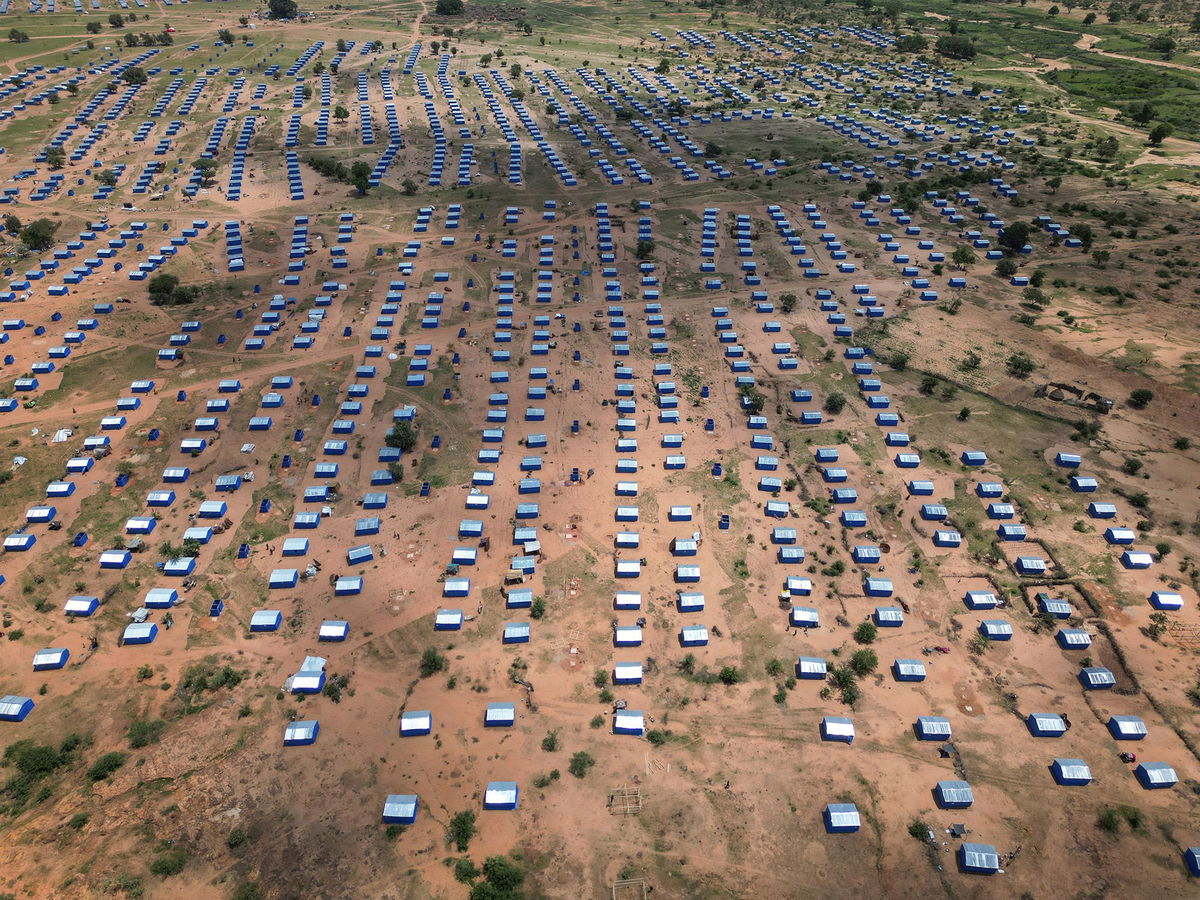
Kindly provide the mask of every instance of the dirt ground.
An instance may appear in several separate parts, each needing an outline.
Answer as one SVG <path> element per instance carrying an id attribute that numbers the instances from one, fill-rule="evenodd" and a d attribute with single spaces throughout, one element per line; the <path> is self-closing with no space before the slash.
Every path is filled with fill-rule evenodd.
<path id="1" fill-rule="evenodd" d="M 318 30 L 256 23 L 256 46 L 205 62 L 213 27 L 236 27 L 236 10 L 210 23 L 187 11 L 158 65 L 196 68 L 219 66 L 168 158 L 196 156 L 241 64 L 246 78 L 226 136 L 259 114 L 240 202 L 226 200 L 230 154 L 222 149 L 213 185 L 194 199 L 147 200 L 128 192 L 175 106 L 140 145 L 129 139 L 168 81 L 157 75 L 98 145 L 105 165 L 128 163 L 116 195 L 141 209 L 64 197 L 10 206 L 26 222 L 50 208 L 61 222 L 55 249 L 104 214 L 111 234 L 146 220 L 143 251 L 128 245 L 66 297 L 50 297 L 42 281 L 3 314 L 26 322 L 4 346 L 6 388 L 98 303 L 125 298 L 55 372 L 40 377 L 35 404 L 0 414 L 6 534 L 11 534 L 138 378 L 156 382 L 70 497 L 53 501 L 61 531 L 34 524 L 35 548 L 0 556 L 0 691 L 35 699 L 24 723 L 0 723 L 4 744 L 87 738 L 21 800 L 14 781 L 4 787 L 0 889 L 16 897 L 231 895 L 253 883 L 265 897 L 467 897 L 453 862 L 508 854 L 524 869 L 526 896 L 619 898 L 649 887 L 661 897 L 1023 896 L 1193 893 L 1181 853 L 1200 842 L 1196 493 L 1200 470 L 1193 303 L 1183 291 L 1117 308 L 1095 286 L 1151 283 L 1154 259 L 1096 271 L 1042 237 L 1023 272 L 1046 266 L 1054 304 L 1085 325 L 1018 325 L 1019 291 L 984 264 L 934 271 L 918 239 L 950 254 L 966 237 L 929 203 L 912 214 L 921 236 L 895 234 L 900 250 L 882 251 L 878 231 L 901 231 L 875 199 L 883 226 L 866 226 L 855 202 L 864 181 L 844 185 L 817 168 L 829 148 L 869 163 L 872 155 L 811 119 L 725 123 L 687 129 L 694 141 L 723 143 L 735 179 L 686 182 L 623 121 L 609 125 L 655 176 L 653 186 L 607 184 L 584 147 L 549 114 L 527 71 L 554 68 L 593 110 L 606 105 L 573 71 L 585 58 L 634 87 L 616 50 L 527 43 L 490 68 L 524 60 L 525 106 L 582 184 L 564 189 L 492 80 L 524 149 L 524 186 L 502 182 L 507 147 L 470 73 L 497 43 L 490 31 L 462 35 L 450 69 L 479 163 L 469 191 L 426 185 L 434 141 L 413 78 L 399 73 L 424 7 L 393 5 L 373 12 L 403 25 L 331 15 Z M 251 68 L 269 59 L 285 67 L 318 38 L 326 66 L 338 37 L 353 39 L 334 86 L 351 124 L 330 123 L 331 157 L 376 160 L 388 141 L 377 56 L 359 53 L 363 40 L 400 41 L 391 69 L 404 145 L 381 187 L 364 196 L 301 165 L 307 200 L 291 202 L 280 148 L 295 82 Z M 164 267 L 206 292 L 190 305 L 157 307 L 126 271 L 198 218 L 209 225 Z M 146 493 L 171 486 L 178 496 L 126 570 L 99 570 L 99 551 L 126 541 L 126 519 L 147 514 Z M 179 587 L 182 598 L 150 646 L 121 645 L 119 637 L 148 588 Z M 502 589 L 526 526 L 541 542 L 529 587 L 540 609 L 507 609 Z M 396 409 L 415 406 L 416 440 L 385 485 L 372 484 Z M 191 524 L 222 526 L 199 550 L 191 586 L 156 569 Z M 952 824 L 1000 853 L 1004 873 L 988 879 L 958 871 Z M 854 653 L 875 651 L 848 704 L 839 681 L 792 678 L 799 657 L 821 657 L 844 678 Z M 1029 533 L 1024 543 L 1001 542 L 978 485 L 997 481 Z M 420 57 L 449 143 L 444 180 L 452 183 L 463 144 L 428 49 Z M 1104 417 L 1037 395 L 1046 382 L 1070 382 L 1117 401 Z M 1180 204 L 1180 233 L 1113 239 L 1114 256 L 1193 239 L 1197 217 Z M 1156 559 L 1149 570 L 1126 570 L 1104 530 L 1129 526 Z M 1119 752 L 1176 768 L 1172 790 L 1143 791 Z M 328 692 L 307 697 L 284 690 L 306 656 L 325 657 Z M 298 284 L 282 284 L 295 216 L 308 215 L 310 248 Z M 806 278 L 769 218 L 778 203 L 823 277 Z M 418 794 L 417 822 L 392 830 L 379 821 L 386 795 Z M 1055 758 L 1084 758 L 1095 780 L 1086 787 L 1056 786 L 1049 769 Z M 967 779 L 976 797 L 970 809 L 938 809 L 933 789 L 945 779 Z M 827 834 L 821 813 L 837 801 L 858 805 L 860 832 Z M 788 157 L 787 171 L 768 181 L 741 165 L 741 148 Z M 376 145 L 358 145 L 358 72 L 367 72 Z M 900 424 L 879 425 L 858 378 L 878 377 Z M 1079 453 L 1100 490 L 1074 493 L 1056 453 Z M 902 606 L 905 624 L 867 641 L 858 628 L 881 607 Z M 651 738 L 612 734 L 613 705 L 643 711 Z M 518 782 L 517 811 L 482 810 L 488 781 Z M 224 221 L 241 222 L 246 272 L 226 272 Z M 717 209 L 715 273 L 700 272 L 701 216 Z M 942 296 L 922 302 L 892 253 L 908 254 Z M 1134 745 L 1111 739 L 1111 715 L 1139 715 L 1149 735 Z M 286 302 L 261 351 L 244 346 L 276 293 Z M 947 716 L 954 746 L 916 739 L 916 719 Z M 1061 738 L 1033 737 L 1030 713 L 1060 713 L 1072 724 Z M 609 203 L 616 261 L 601 262 L 595 204 Z M 474 811 L 479 831 L 461 851 L 447 840 L 452 817 Z M 71 650 L 64 670 L 31 672 L 30 657 L 43 646 Z M 1157 589 L 1183 596 L 1159 634 L 1147 599 Z M 288 721 L 319 719 L 315 745 L 283 747 Z M 191 320 L 203 323 L 175 364 L 155 356 Z M 1088 664 L 1112 670 L 1114 690 L 1084 691 L 1077 677 Z M 852 718 L 852 745 L 821 740 L 824 716 Z M 80 620 L 60 614 L 75 593 L 103 599 L 97 615 Z M 5 179 L 27 166 L 42 137 L 16 135 L 33 149 L 0 157 Z M 269 589 L 272 570 L 320 565 L 293 589 Z M 513 728 L 484 728 L 487 703 L 515 703 Z M 803 561 L 781 563 L 774 528 L 793 528 Z M 1070 602 L 1069 620 L 1038 617 L 1039 591 Z M 428 710 L 431 734 L 400 737 L 401 714 Z M 856 269 L 840 273 L 820 232 L 839 234 Z M 778 67 L 767 52 L 734 53 L 726 41 L 715 60 Z M 614 663 L 642 662 L 643 684 L 611 685 Z M 840 338 L 816 291 L 827 290 L 855 334 Z M 731 232 L 740 213 L 751 220 L 751 257 L 741 256 Z M 110 776 L 92 781 L 87 768 L 114 750 L 126 758 Z M 816 449 L 834 448 L 846 483 L 828 482 Z M 1021 350 L 1038 364 L 1030 378 L 1010 377 L 1005 360 Z M 680 628 L 701 622 L 711 631 L 707 646 L 681 647 Z M 1087 650 L 1060 650 L 1058 627 L 1086 629 Z M 52 135 L 86 92 L 36 120 Z M 617 648 L 612 628 L 641 621 L 643 643 Z M 251 614 L 279 609 L 279 632 L 250 633 Z M 982 621 L 1010 621 L 1011 641 L 978 639 Z M 218 398 L 229 399 L 217 433 L 195 431 Z M 515 273 L 511 323 L 497 311 L 505 272 Z M 225 518 L 192 521 L 203 499 L 226 500 Z M 335 597 L 334 575 L 362 575 L 362 593 Z M 135 747 L 130 725 L 162 720 L 161 734 Z M 968 610 L 967 591 L 994 591 L 999 609 Z M 442 608 L 464 611 L 461 631 L 433 630 Z M 350 622 L 345 642 L 317 639 L 325 620 Z M 818 610 L 818 627 L 791 627 L 792 604 Z M 864 282 L 887 316 L 856 316 Z M 924 681 L 898 681 L 893 663 L 922 661 Z M 812 594 L 781 598 L 788 575 L 812 579 Z M 1019 575 L 1020 556 L 1045 557 L 1046 577 Z M 854 372 L 850 345 L 872 348 L 871 373 Z M 530 624 L 528 644 L 501 643 L 509 622 Z M 534 302 L 538 270 L 551 271 L 552 303 Z M 335 484 L 336 500 L 304 503 L 305 487 Z M 703 613 L 679 612 L 679 591 L 703 593 Z M 179 440 L 205 434 L 211 443 L 198 457 L 182 453 Z M 767 428 L 751 429 L 742 404 L 758 398 Z M 298 529 L 292 516 L 329 506 L 315 529 Z M 304 558 L 282 557 L 285 537 L 309 538 Z M 452 574 L 471 579 L 468 597 L 443 596 Z M 1116 520 L 1091 519 L 1091 500 L 1118 504 Z M 678 23 L 722 41 L 700 16 L 680 13 Z M 311 349 L 294 347 L 306 324 L 323 311 Z M 187 863 L 173 876 L 152 865 L 180 850 Z M 450 571 L 455 548 L 477 549 L 477 563 Z M 489 547 L 459 531 L 463 520 L 481 520 Z M 866 577 L 890 579 L 889 597 L 866 596 Z M 51 253 L 21 256 L 9 240 L 14 274 Z M 337 243 L 340 213 L 353 212 L 353 240 Z M 615 609 L 620 591 L 641 592 L 640 610 Z M 617 560 L 641 560 L 639 578 L 617 578 Z M 299 110 L 308 136 L 320 111 L 315 97 Z M 217 494 L 217 475 L 244 476 L 238 491 Z M 638 218 L 650 219 L 654 246 L 638 248 Z M 355 536 L 362 516 L 380 516 L 379 534 Z M 676 565 L 699 566 L 699 584 L 678 583 Z M 186 484 L 164 485 L 162 471 L 189 466 Z M 1125 398 L 1150 385 L 1154 402 L 1138 410 Z M 678 423 L 659 416 L 665 396 L 678 396 Z M 960 547 L 935 546 L 935 530 L 959 532 Z M 945 525 L 921 517 L 928 503 L 946 505 Z M 345 553 L 363 544 L 375 559 L 355 567 Z M 878 564 L 855 563 L 860 546 L 880 548 Z M 568 767 L 581 751 L 594 762 L 579 778 Z M 483 440 L 505 409 L 503 443 Z M 856 488 L 854 503 L 831 503 L 835 487 Z M 863 528 L 840 524 L 847 508 L 867 515 Z M 822 39 L 813 60 L 846 57 Z M 765 514 L 770 499 L 790 503 L 785 519 Z M 750 291 L 765 290 L 773 309 L 758 313 Z M 972 449 L 988 453 L 983 468 L 959 462 Z M 897 452 L 920 453 L 919 468 L 900 468 Z M 746 259 L 755 260 L 762 285 L 743 281 Z M 369 492 L 387 494 L 385 509 L 363 509 Z M 447 228 L 448 204 L 462 204 L 461 226 Z M 887 431 L 907 431 L 910 447 L 886 444 Z M 1168 193 L 1146 191 L 1138 202 L 1166 206 Z M 418 208 L 434 207 L 427 231 L 415 228 Z M 694 558 L 672 551 L 698 532 Z"/>

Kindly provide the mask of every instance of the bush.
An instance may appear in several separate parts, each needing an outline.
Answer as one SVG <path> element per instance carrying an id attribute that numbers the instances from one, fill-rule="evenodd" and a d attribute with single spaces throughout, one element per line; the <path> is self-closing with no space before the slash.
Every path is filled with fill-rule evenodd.
<path id="1" fill-rule="evenodd" d="M 598 714 L 590 720 L 589 725 L 591 728 L 596 729 L 603 727 L 606 721 L 603 715 Z"/>
<path id="2" fill-rule="evenodd" d="M 421 657 L 419 666 L 421 677 L 428 678 L 446 669 L 448 665 L 445 657 L 435 648 L 429 646 L 423 653 Z"/>
<path id="3" fill-rule="evenodd" d="M 781 675 L 784 673 L 785 669 L 783 662 L 777 658 L 773 658 L 767 662 L 765 668 L 767 674 L 772 677 L 776 677 Z"/>
<path id="4" fill-rule="evenodd" d="M 249 838 L 245 831 L 241 827 L 236 827 L 229 832 L 226 841 L 227 847 L 232 850 L 242 846 L 248 842 Z"/>
<path id="5" fill-rule="evenodd" d="M 462 883 L 469 884 L 479 877 L 481 870 L 467 857 L 463 857 L 456 860 L 454 866 L 454 876 L 456 880 Z"/>
<path id="6" fill-rule="evenodd" d="M 664 744 L 668 741 L 669 735 L 664 730 L 655 729 L 647 732 L 646 735 L 647 740 L 654 746 L 660 746 Z"/>
<path id="7" fill-rule="evenodd" d="M 556 731 L 550 731 L 543 739 L 541 743 L 542 750 L 546 752 L 554 752 L 558 750 L 560 746 L 558 736 Z"/>
<path id="8" fill-rule="evenodd" d="M 127 758 L 124 752 L 113 751 L 105 754 L 97 759 L 88 770 L 87 775 L 92 782 L 104 780 L 108 778 L 123 766 Z"/>
<path id="9" fill-rule="evenodd" d="M 859 677 L 863 677 L 872 673 L 878 667 L 878 657 L 874 650 L 867 649 L 863 649 L 855 652 L 851 657 L 849 664 L 850 669 Z"/>
<path id="10" fill-rule="evenodd" d="M 163 853 L 152 862 L 149 867 L 151 873 L 165 878 L 179 874 L 185 866 L 188 860 L 187 852 L 181 848 L 174 848 Z"/>
<path id="11" fill-rule="evenodd" d="M 541 597 L 537 597 L 532 602 L 530 610 L 530 617 L 536 620 L 544 618 L 546 611 L 546 604 L 545 599 Z"/>
<path id="12" fill-rule="evenodd" d="M 598 688 L 605 688 L 609 683 L 609 675 L 607 669 L 597 669 L 594 674 L 593 681 L 594 685 Z"/>
<path id="13" fill-rule="evenodd" d="M 164 720 L 144 720 L 140 719 L 133 721 L 128 730 L 127 735 L 131 748 L 136 749 L 142 748 L 154 743 L 158 743 L 167 724 Z"/>
<path id="14" fill-rule="evenodd" d="M 257 883 L 251 882 L 242 882 L 235 890 L 231 897 L 231 900 L 261 900 L 262 896 L 262 892 Z M 285 0 L 285 2 L 292 2 L 292 0 Z M 272 0 L 273 4 L 277 0 Z"/>
<path id="15" fill-rule="evenodd" d="M 448 829 L 448 840 L 455 845 L 458 851 L 465 852 L 468 848 L 470 842 L 476 833 L 476 815 L 473 811 L 467 810 L 455 814 L 450 821 Z"/>
<path id="16" fill-rule="evenodd" d="M 833 415 L 840 413 L 845 408 L 846 402 L 846 397 L 841 393 L 835 392 L 828 395 L 825 400 L 823 406 L 824 410 Z"/>
<path id="17" fill-rule="evenodd" d="M 1116 809 L 1107 807 L 1099 812 L 1096 825 L 1102 830 L 1112 834 L 1116 834 L 1120 831 L 1121 823 L 1121 817 Z"/>
<path id="18" fill-rule="evenodd" d="M 1154 396 L 1153 391 L 1143 388 L 1137 389 L 1131 392 L 1128 402 L 1131 407 L 1135 409 L 1144 409 L 1153 400 Z"/>
<path id="19" fill-rule="evenodd" d="M 718 677 L 721 682 L 726 685 L 733 685 L 741 681 L 741 674 L 736 666 L 724 666 L 720 671 Z"/>
<path id="20" fill-rule="evenodd" d="M 72 829 L 79 830 L 83 828 L 91 818 L 87 813 L 77 813 L 69 820 L 68 824 Z"/>
<path id="21" fill-rule="evenodd" d="M 858 625 L 854 632 L 854 637 L 855 641 L 861 644 L 871 644 L 876 640 L 878 633 L 877 627 L 873 622 L 865 621 Z"/>
<path id="22" fill-rule="evenodd" d="M 505 856 L 493 856 L 486 859 L 483 866 L 483 872 L 487 882 L 505 895 L 514 893 L 524 880 L 524 872 Z"/>
<path id="23" fill-rule="evenodd" d="M 578 778 L 584 778 L 595 764 L 596 760 L 590 754 L 585 751 L 579 751 L 574 754 L 571 759 L 568 766 L 568 772 Z"/>

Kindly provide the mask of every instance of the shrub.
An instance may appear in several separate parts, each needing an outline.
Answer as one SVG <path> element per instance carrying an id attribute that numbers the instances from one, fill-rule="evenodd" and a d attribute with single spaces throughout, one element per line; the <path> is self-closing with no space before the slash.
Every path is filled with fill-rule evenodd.
<path id="1" fill-rule="evenodd" d="M 428 678 L 446 669 L 448 664 L 446 659 L 436 648 L 430 647 L 423 652 L 420 661 L 419 668 L 421 677 Z"/>
<path id="2" fill-rule="evenodd" d="M 720 671 L 718 677 L 721 682 L 726 685 L 733 685 L 741 681 L 741 674 L 736 666 L 724 666 Z"/>
<path id="3" fill-rule="evenodd" d="M 654 729 L 646 733 L 647 740 L 654 746 L 661 746 L 667 742 L 669 735 L 664 730 Z"/>
<path id="4" fill-rule="evenodd" d="M 127 758 L 124 752 L 113 751 L 105 754 L 98 758 L 88 770 L 87 775 L 92 782 L 104 780 L 108 778 L 123 766 Z"/>
<path id="5" fill-rule="evenodd" d="M 144 720 L 140 719 L 133 721 L 128 730 L 127 735 L 131 748 L 136 749 L 142 748 L 154 743 L 158 743 L 167 724 L 164 720 Z"/>
<path id="6" fill-rule="evenodd" d="M 1135 409 L 1144 409 L 1153 400 L 1154 396 L 1153 391 L 1143 388 L 1131 392 L 1128 402 L 1131 407 Z"/>
<path id="7" fill-rule="evenodd" d="M 874 650 L 867 649 L 863 649 L 855 652 L 848 663 L 852 671 L 858 676 L 863 677 L 873 672 L 878 667 L 878 657 Z"/>
<path id="8" fill-rule="evenodd" d="M 855 641 L 861 644 L 871 644 L 876 640 L 878 633 L 877 625 L 869 621 L 864 621 L 858 625 L 854 632 L 854 637 Z"/>
<path id="9" fill-rule="evenodd" d="M 1121 823 L 1121 817 L 1115 808 L 1107 807 L 1100 811 L 1097 820 L 1097 827 L 1111 834 L 1116 834 L 1120 831 Z"/>
<path id="10" fill-rule="evenodd" d="M 530 616 L 534 619 L 541 619 L 545 616 L 546 610 L 546 604 L 545 599 L 541 597 L 537 597 L 532 602 L 530 610 Z"/>
<path id="11" fill-rule="evenodd" d="M 574 754 L 571 759 L 568 766 L 568 772 L 578 778 L 584 778 L 595 764 L 596 760 L 590 754 L 585 751 L 579 751 Z"/>
<path id="12" fill-rule="evenodd" d="M 226 841 L 227 847 L 232 850 L 242 846 L 248 842 L 249 838 L 245 831 L 240 827 L 236 827 L 229 832 Z"/>
<path id="13" fill-rule="evenodd" d="M 173 848 L 156 857 L 149 867 L 151 873 L 165 878 L 179 874 L 185 866 L 188 860 L 188 853 L 181 848 Z"/>
<path id="14" fill-rule="evenodd" d="M 845 396 L 839 392 L 835 392 L 828 395 L 823 404 L 824 410 L 832 415 L 838 414 L 845 408 L 846 400 Z"/>
<path id="15" fill-rule="evenodd" d="M 605 716 L 598 714 L 590 720 L 589 724 L 591 728 L 596 729 L 603 727 L 605 723 Z"/>
<path id="16" fill-rule="evenodd" d="M 597 669 L 594 674 L 593 681 L 594 685 L 598 688 L 606 687 L 609 683 L 609 675 L 607 669 Z"/>
<path id="17" fill-rule="evenodd" d="M 558 750 L 560 746 L 558 736 L 556 731 L 550 731 L 543 739 L 541 743 L 542 750 L 546 752 L 554 752 Z"/>
<path id="18" fill-rule="evenodd" d="M 454 876 L 457 881 L 468 884 L 472 883 L 480 874 L 479 868 L 467 857 L 463 857 L 456 860 L 454 866 Z"/>
<path id="19" fill-rule="evenodd" d="M 86 825 L 90 818 L 89 814 L 83 813 L 77 813 L 68 821 L 68 826 L 76 830 L 80 830 Z"/>
<path id="20" fill-rule="evenodd" d="M 476 833 L 476 815 L 473 811 L 467 810 L 455 814 L 450 821 L 448 829 L 448 840 L 454 844 L 458 851 L 465 852 L 468 848 L 470 842 Z"/>

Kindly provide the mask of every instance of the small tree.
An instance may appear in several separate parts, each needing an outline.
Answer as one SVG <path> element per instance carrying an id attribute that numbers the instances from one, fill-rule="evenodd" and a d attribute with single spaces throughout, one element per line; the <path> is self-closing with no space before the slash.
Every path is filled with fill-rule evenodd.
<path id="1" fill-rule="evenodd" d="M 15 235 L 21 231 L 21 220 L 15 215 L 10 213 L 3 216 L 3 226 L 5 231 L 10 234 Z"/>
<path id="2" fill-rule="evenodd" d="M 126 70 L 122 73 L 121 78 L 127 83 L 133 85 L 143 85 L 147 83 L 148 77 L 144 69 L 138 66 L 134 66 Z"/>
<path id="3" fill-rule="evenodd" d="M 463 14 L 464 8 L 463 0 L 437 0 L 435 11 L 437 15 L 446 16 L 455 16 Z"/>
<path id="4" fill-rule="evenodd" d="M 232 31 L 228 29 L 220 29 L 217 33 L 218 40 L 228 45 L 231 45 L 236 41 Z"/>
<path id="5" fill-rule="evenodd" d="M 418 189 L 416 182 L 411 179 L 406 177 L 402 182 L 401 185 L 404 195 L 408 196 L 412 196 L 416 194 Z"/>
<path id="6" fill-rule="evenodd" d="M 112 28 L 120 28 L 124 27 L 125 23 L 123 16 L 117 13 L 111 13 L 108 18 L 108 22 Z"/>
<path id="7" fill-rule="evenodd" d="M 834 392 L 827 395 L 823 405 L 824 410 L 832 415 L 838 414 L 845 408 L 846 402 L 845 396 L 839 392 Z"/>
<path id="8" fill-rule="evenodd" d="M 1128 402 L 1131 407 L 1135 409 L 1145 409 L 1153 399 L 1154 395 L 1152 390 L 1143 388 L 1133 390 L 1129 397 Z"/>
<path id="9" fill-rule="evenodd" d="M 86 33 L 91 34 L 99 34 L 102 30 L 102 26 L 100 22 L 96 21 L 89 21 L 85 26 Z"/>
<path id="10" fill-rule="evenodd" d="M 345 122 L 350 116 L 349 110 L 344 106 L 339 104 L 335 106 L 334 113 L 333 111 L 334 118 L 340 122 Z"/>

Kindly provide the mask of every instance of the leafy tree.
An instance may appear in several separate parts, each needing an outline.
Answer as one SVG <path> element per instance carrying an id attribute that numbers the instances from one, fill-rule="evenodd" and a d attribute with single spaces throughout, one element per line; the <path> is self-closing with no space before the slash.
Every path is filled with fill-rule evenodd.
<path id="1" fill-rule="evenodd" d="M 1147 407 L 1153 399 L 1154 395 L 1152 390 L 1144 388 L 1133 390 L 1129 397 L 1128 402 L 1130 406 L 1136 409 L 1143 409 Z"/>
<path id="2" fill-rule="evenodd" d="M 385 437 L 386 446 L 397 448 L 405 453 L 410 452 L 415 448 L 417 440 L 417 432 L 415 427 L 409 420 L 400 420 L 394 424 Z"/>
<path id="3" fill-rule="evenodd" d="M 15 235 L 21 231 L 21 220 L 15 215 L 10 213 L 3 216 L 3 226 L 5 231 L 10 234 Z"/>
<path id="4" fill-rule="evenodd" d="M 455 16 L 463 14 L 464 10 L 464 5 L 463 0 L 437 0 L 435 11 L 437 15 L 448 16 Z"/>
<path id="5" fill-rule="evenodd" d="M 1055 17 L 1060 14 L 1060 10 L 1057 5 L 1053 5 L 1047 10 L 1047 15 L 1051 17 Z"/>
<path id="6" fill-rule="evenodd" d="M 961 269 L 963 269 L 973 264 L 978 260 L 972 248 L 966 245 L 961 245 L 957 247 L 952 255 L 952 262 Z"/>
<path id="7" fill-rule="evenodd" d="M 1030 226 L 1024 222 L 1013 222 L 1005 226 L 1000 233 L 999 242 L 1006 251 L 1011 254 L 1019 252 L 1028 242 L 1031 232 Z"/>
<path id="8" fill-rule="evenodd" d="M 32 222 L 21 230 L 19 236 L 22 243 L 31 250 L 38 251 L 45 250 L 53 244 L 55 235 L 59 224 L 49 219 L 42 218 Z"/>
<path id="9" fill-rule="evenodd" d="M 217 33 L 218 40 L 228 45 L 232 45 L 235 41 L 235 39 L 232 31 L 228 29 L 220 29 Z"/>
<path id="10" fill-rule="evenodd" d="M 29 41 L 29 35 L 25 32 L 12 27 L 8 33 L 8 41 L 16 43 L 24 43 Z"/>
<path id="11" fill-rule="evenodd" d="M 112 28 L 119 28 L 124 27 L 125 23 L 123 16 L 117 13 L 109 14 L 108 21 Z"/>
<path id="12" fill-rule="evenodd" d="M 102 26 L 100 22 L 96 21 L 90 21 L 86 24 L 85 29 L 86 33 L 91 34 L 99 34 L 102 30 Z"/>
<path id="13" fill-rule="evenodd" d="M 295 0 L 268 0 L 268 17 L 271 19 L 289 19 L 296 18 L 298 14 L 298 7 Z"/>
<path id="14" fill-rule="evenodd" d="M 110 169 L 106 169 L 96 174 L 96 181 L 102 185 L 112 187 L 117 184 L 118 177 L 114 171 Z"/>
<path id="15" fill-rule="evenodd" d="M 335 119 L 343 122 L 349 118 L 350 114 L 347 108 L 339 104 L 335 106 L 333 114 Z"/>
<path id="16" fill-rule="evenodd" d="M 416 194 L 418 189 L 416 182 L 411 179 L 406 177 L 401 183 L 403 193 L 407 196 L 412 196 Z"/>
<path id="17" fill-rule="evenodd" d="M 1147 139 L 1152 146 L 1160 146 L 1164 140 L 1172 135 L 1175 130 L 1174 126 L 1168 123 L 1158 123 L 1150 132 Z"/>
<path id="18" fill-rule="evenodd" d="M 360 196 L 365 195 L 370 185 L 371 167 L 365 162 L 361 161 L 357 161 L 351 166 L 350 175 L 351 183 L 358 191 Z"/>
<path id="19" fill-rule="evenodd" d="M 838 414 L 845 408 L 846 400 L 845 395 L 839 392 L 834 392 L 827 395 L 823 405 L 824 410 L 832 415 Z"/>
<path id="20" fill-rule="evenodd" d="M 519 63 L 514 63 L 510 66 L 509 73 L 510 77 L 515 79 L 520 77 L 523 70 Z"/>
<path id="21" fill-rule="evenodd" d="M 196 160 L 193 166 L 194 170 L 200 173 L 202 186 L 212 185 L 218 165 L 215 160 L 206 158 L 201 158 Z"/>
<path id="22" fill-rule="evenodd" d="M 638 260 L 647 260 L 653 257 L 655 250 L 655 244 L 654 240 L 644 239 L 637 242 L 635 250 L 635 255 Z"/>
<path id="23" fill-rule="evenodd" d="M 939 37 L 935 45 L 935 50 L 941 55 L 957 59 L 966 60 L 973 59 L 977 53 L 974 43 L 970 38 L 964 35 L 953 34 Z"/>
<path id="24" fill-rule="evenodd" d="M 45 148 L 45 153 L 46 161 L 51 169 L 60 169 L 65 165 L 66 159 L 66 155 L 63 147 L 51 145 Z"/>
<path id="25" fill-rule="evenodd" d="M 1148 42 L 1148 47 L 1152 52 L 1161 53 L 1164 57 L 1169 59 L 1177 49 L 1177 45 L 1174 39 L 1167 35 L 1157 35 Z"/>
<path id="26" fill-rule="evenodd" d="M 1155 116 L 1157 112 L 1154 106 L 1148 102 L 1134 103 L 1128 110 L 1128 114 L 1133 121 L 1139 125 L 1144 126 L 1148 124 Z"/>
<path id="27" fill-rule="evenodd" d="M 147 83 L 148 77 L 144 69 L 138 66 L 134 66 L 126 70 L 122 73 L 121 78 L 127 83 L 133 85 L 143 85 Z"/>
<path id="28" fill-rule="evenodd" d="M 1010 376 L 1021 378 L 1029 377 L 1027 376 L 1037 369 L 1037 365 L 1029 355 L 1023 351 L 1019 351 L 1010 355 L 1006 361 L 1006 370 Z"/>
<path id="29" fill-rule="evenodd" d="M 895 43 L 895 48 L 898 52 L 907 53 L 920 53 L 927 49 L 928 45 L 927 41 L 922 35 L 913 33 L 900 36 Z"/>

